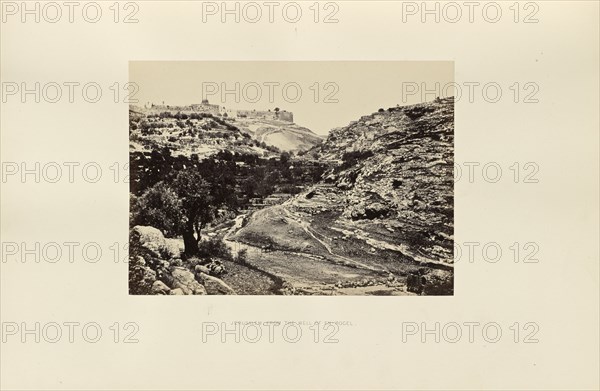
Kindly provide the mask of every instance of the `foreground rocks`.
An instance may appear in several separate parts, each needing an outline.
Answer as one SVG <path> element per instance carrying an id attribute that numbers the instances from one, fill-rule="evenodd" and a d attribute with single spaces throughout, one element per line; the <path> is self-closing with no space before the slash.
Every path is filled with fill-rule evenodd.
<path id="1" fill-rule="evenodd" d="M 194 274 L 188 270 L 182 267 L 173 267 L 171 270 L 171 274 L 173 278 L 172 288 L 177 289 L 181 289 L 185 295 L 203 295 L 207 294 L 206 289 L 195 278 Z"/>
<path id="2" fill-rule="evenodd" d="M 421 295 L 444 295 L 453 294 L 453 273 L 442 270 L 437 270 L 425 268 L 421 268 L 416 272 L 407 276 L 407 291 Z"/>
<path id="3" fill-rule="evenodd" d="M 151 294 L 158 295 L 168 295 L 170 291 L 170 288 L 165 284 L 161 281 L 157 280 L 153 283 L 151 290 Z"/>
<path id="4" fill-rule="evenodd" d="M 196 274 L 196 279 L 202 282 L 208 294 L 215 295 L 235 295 L 236 293 L 230 286 L 220 279 L 201 272 Z"/>
<path id="5" fill-rule="evenodd" d="M 181 259 L 182 249 L 179 240 L 166 238 L 158 229 L 148 226 L 136 226 L 131 229 L 130 238 L 129 273 L 129 293 L 136 295 L 195 295 L 218 294 L 235 294 L 234 290 L 217 277 L 225 273 L 224 267 L 220 261 L 215 259 L 206 260 L 203 264 L 199 264 L 202 260 L 194 259 L 194 265 Z"/>

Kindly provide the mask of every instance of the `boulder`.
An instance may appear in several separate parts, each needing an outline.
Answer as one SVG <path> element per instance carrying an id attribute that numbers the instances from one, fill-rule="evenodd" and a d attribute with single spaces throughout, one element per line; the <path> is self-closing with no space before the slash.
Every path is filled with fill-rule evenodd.
<path id="1" fill-rule="evenodd" d="M 184 293 L 182 289 L 178 288 L 174 289 L 169 292 L 169 295 L 184 295 Z"/>
<path id="2" fill-rule="evenodd" d="M 380 202 L 371 202 L 367 199 L 362 199 L 357 203 L 350 206 L 347 209 L 344 213 L 345 217 L 349 217 L 354 220 L 368 219 L 372 219 L 384 217 L 388 216 L 390 212 L 390 208 L 384 204 Z"/>
<path id="3" fill-rule="evenodd" d="M 160 280 L 158 280 L 153 283 L 151 290 L 151 293 L 155 295 L 168 295 L 170 290 L 170 288 Z"/>
<path id="4" fill-rule="evenodd" d="M 210 274 L 210 269 L 207 267 L 203 265 L 197 265 L 194 267 L 194 271 L 197 273 L 201 273 Z"/>
<path id="5" fill-rule="evenodd" d="M 167 238 L 168 239 L 164 239 L 164 255 L 168 260 L 173 258 L 178 259 L 181 257 L 181 253 L 184 251 L 183 244 L 180 240 Z"/>
<path id="6" fill-rule="evenodd" d="M 172 267 L 170 270 L 173 281 L 173 290 L 178 288 L 182 290 L 184 294 L 189 295 L 203 295 L 207 294 L 206 290 L 195 278 L 194 274 L 187 269 L 180 267 Z"/>
<path id="7" fill-rule="evenodd" d="M 368 219 L 383 217 L 387 216 L 390 210 L 387 206 L 382 203 L 378 202 L 377 202 L 370 204 L 365 207 L 365 214 Z"/>
<path id="8" fill-rule="evenodd" d="M 165 260 L 180 259 L 183 251 L 183 244 L 180 240 L 168 238 L 165 238 L 161 231 L 156 228 L 149 226 L 134 226 L 130 233 L 130 243 L 134 246 L 139 246 L 149 251 L 154 256 Z"/>
<path id="9" fill-rule="evenodd" d="M 136 226 L 132 228 L 130 235 L 130 242 L 135 245 L 137 245 L 148 250 L 157 257 L 161 257 L 165 247 L 165 238 L 161 231 L 151 226 Z"/>
<path id="10" fill-rule="evenodd" d="M 183 266 L 183 261 L 180 259 L 174 259 L 172 258 L 170 262 L 170 266 Z"/>
<path id="11" fill-rule="evenodd" d="M 453 272 L 444 270 L 422 268 L 415 272 L 409 274 L 407 278 L 407 288 L 408 292 L 416 293 L 422 295 L 453 295 Z"/>
<path id="12" fill-rule="evenodd" d="M 197 280 L 202 283 L 206 290 L 208 294 L 213 295 L 235 295 L 236 293 L 234 289 L 233 289 L 223 281 L 220 279 L 209 275 L 205 273 L 200 272 L 196 274 Z"/>

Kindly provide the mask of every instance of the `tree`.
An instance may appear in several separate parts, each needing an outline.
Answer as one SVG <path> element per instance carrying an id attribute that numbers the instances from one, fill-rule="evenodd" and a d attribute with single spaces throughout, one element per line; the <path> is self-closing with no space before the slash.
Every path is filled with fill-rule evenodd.
<path id="1" fill-rule="evenodd" d="M 242 190 L 245 195 L 249 198 L 251 198 L 255 196 L 259 185 L 257 181 L 254 177 L 249 177 L 243 182 L 242 186 Z"/>
<path id="2" fill-rule="evenodd" d="M 185 248 L 186 255 L 196 255 L 199 251 L 198 244 L 201 239 L 201 230 L 214 219 L 216 210 L 210 190 L 212 186 L 196 171 L 191 169 L 182 171 L 178 174 L 173 183 L 174 190 L 177 194 L 182 206 L 183 222 L 181 228 L 181 232 L 183 236 Z"/>
<path id="3" fill-rule="evenodd" d="M 289 152 L 285 151 L 281 153 L 280 158 L 280 162 L 283 164 L 281 165 L 287 166 L 291 158 L 291 154 Z"/>

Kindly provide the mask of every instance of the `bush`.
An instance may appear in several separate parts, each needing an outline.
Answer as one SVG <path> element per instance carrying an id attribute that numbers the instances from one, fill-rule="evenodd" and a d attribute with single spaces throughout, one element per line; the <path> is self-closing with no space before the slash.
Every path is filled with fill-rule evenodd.
<path id="1" fill-rule="evenodd" d="M 279 186 L 279 192 L 284 193 L 293 194 L 297 194 L 301 192 L 302 190 L 303 189 L 299 187 L 291 184 L 284 184 Z"/>
<path id="2" fill-rule="evenodd" d="M 191 256 L 193 257 L 188 257 L 185 261 L 185 262 L 184 266 L 188 269 L 192 271 L 195 269 L 195 266 L 204 264 L 206 262 L 205 261 L 195 256 Z"/>
<path id="3" fill-rule="evenodd" d="M 344 169 L 352 167 L 358 163 L 359 161 L 364 160 L 372 156 L 373 156 L 373 152 L 369 150 L 363 151 L 356 151 L 348 152 L 344 153 L 342 158 L 343 162 L 341 168 Z"/>
<path id="4" fill-rule="evenodd" d="M 246 265 L 247 263 L 247 250 L 245 249 L 240 249 L 234 260 L 237 263 L 241 265 Z"/>
<path id="5" fill-rule="evenodd" d="M 153 186 L 145 190 L 141 196 L 135 198 L 131 197 L 131 203 L 130 224 L 132 227 L 136 225 L 143 225 L 156 227 L 169 237 L 173 237 L 178 233 L 183 216 L 181 211 L 182 205 L 175 192 L 163 182 L 158 182 Z"/>
<path id="6" fill-rule="evenodd" d="M 231 251 L 219 238 L 213 238 L 208 240 L 199 242 L 199 256 L 203 258 L 215 257 L 230 261 L 235 260 Z"/>

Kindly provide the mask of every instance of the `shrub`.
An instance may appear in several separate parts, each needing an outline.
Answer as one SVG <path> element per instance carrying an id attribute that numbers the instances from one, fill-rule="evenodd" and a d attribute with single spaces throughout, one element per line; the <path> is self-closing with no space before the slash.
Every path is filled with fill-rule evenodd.
<path id="1" fill-rule="evenodd" d="M 364 151 L 355 151 L 344 153 L 342 158 L 343 162 L 341 168 L 344 169 L 352 167 L 357 164 L 361 160 L 363 160 L 373 156 L 373 152 L 369 150 Z"/>
<path id="2" fill-rule="evenodd" d="M 297 194 L 301 192 L 303 190 L 299 187 L 291 184 L 284 184 L 279 186 L 279 191 L 283 193 L 293 194 Z"/>
<path id="3" fill-rule="evenodd" d="M 234 260 L 237 263 L 241 265 L 246 265 L 247 263 L 247 250 L 245 249 L 240 249 Z"/>
<path id="4" fill-rule="evenodd" d="M 153 186 L 149 188 L 139 197 L 131 199 L 131 226 L 140 225 L 149 225 L 157 228 L 168 236 L 172 237 L 178 232 L 180 224 L 183 218 L 181 211 L 182 207 L 181 202 L 174 191 L 162 182 L 158 182 Z"/>
<path id="5" fill-rule="evenodd" d="M 198 246 L 200 251 L 198 253 L 200 257 L 205 258 L 214 257 L 224 259 L 230 261 L 235 260 L 231 251 L 220 239 L 216 238 L 212 238 L 207 240 L 200 242 Z"/>

